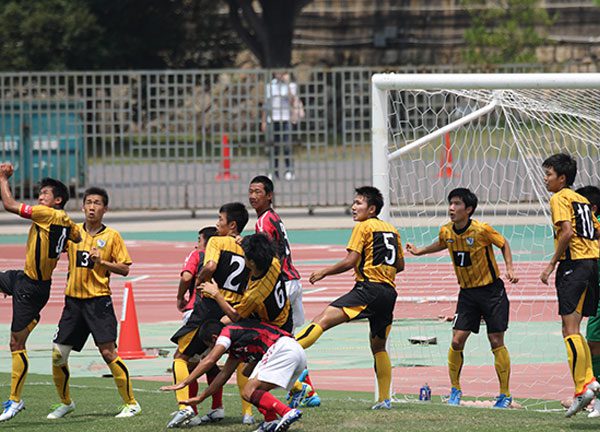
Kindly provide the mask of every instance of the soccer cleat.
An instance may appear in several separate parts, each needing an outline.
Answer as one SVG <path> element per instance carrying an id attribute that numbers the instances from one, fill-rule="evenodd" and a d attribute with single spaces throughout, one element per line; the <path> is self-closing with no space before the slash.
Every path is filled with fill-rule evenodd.
<path id="1" fill-rule="evenodd" d="M 274 432 L 286 432 L 289 428 L 291 424 L 299 420 L 302 416 L 302 411 L 296 409 L 292 409 L 286 413 L 280 420 L 275 429 Z"/>
<path id="2" fill-rule="evenodd" d="M 301 407 L 319 407 L 321 404 L 321 400 L 318 394 L 315 391 L 312 396 L 308 396 L 303 399 L 300 404 Z"/>
<path id="3" fill-rule="evenodd" d="M 506 396 L 506 395 L 502 393 L 496 399 L 496 401 L 492 408 L 496 408 L 505 409 L 510 407 L 512 403 L 512 397 L 510 396 Z"/>
<path id="4" fill-rule="evenodd" d="M 600 417 L 600 399 L 597 397 L 594 402 L 593 409 L 588 415 L 588 418 L 595 418 Z"/>
<path id="5" fill-rule="evenodd" d="M 583 393 L 573 398 L 573 402 L 571 406 L 567 411 L 565 415 L 568 418 L 573 416 L 582 410 L 587 407 L 587 405 L 591 402 L 595 395 L 593 390 L 587 388 Z"/>
<path id="6" fill-rule="evenodd" d="M 193 418 L 190 422 L 189 426 L 194 426 L 192 423 L 195 419 L 199 417 L 200 423 L 199 424 L 215 423 L 224 419 L 225 417 L 225 410 L 222 408 L 216 408 L 211 410 L 207 413 L 201 417 L 199 416 Z"/>
<path id="7" fill-rule="evenodd" d="M 305 397 L 313 389 L 307 384 L 302 382 L 302 387 L 300 391 L 288 393 L 287 401 L 290 408 L 297 408 Z"/>
<path id="8" fill-rule="evenodd" d="M 460 403 L 462 395 L 462 391 L 452 386 L 451 391 L 451 392 L 448 399 L 447 404 L 456 406 L 460 405 Z"/>
<path id="9" fill-rule="evenodd" d="M 385 400 L 378 402 L 370 408 L 373 410 L 381 410 L 386 409 L 384 410 L 389 410 L 392 408 L 390 399 L 385 399 Z"/>
<path id="10" fill-rule="evenodd" d="M 251 425 L 255 424 L 255 420 L 252 414 L 244 414 L 242 420 L 242 424 L 247 425 Z"/>
<path id="11" fill-rule="evenodd" d="M 279 422 L 279 420 L 273 420 L 275 421 L 265 422 L 261 422 L 258 428 L 254 431 L 252 432 L 275 432 L 276 429 Z"/>
<path id="12" fill-rule="evenodd" d="M 189 406 L 184 408 L 177 411 L 173 413 L 173 417 L 167 424 L 167 428 L 177 428 L 183 425 L 195 415 L 193 409 Z"/>
<path id="13" fill-rule="evenodd" d="M 135 404 L 124 404 L 121 410 L 115 417 L 116 418 L 127 418 L 135 416 L 141 413 L 142 411 L 141 407 L 138 402 L 133 403 Z"/>
<path id="14" fill-rule="evenodd" d="M 66 415 L 74 411 L 75 409 L 75 404 L 73 400 L 70 404 L 66 404 L 62 403 L 52 406 L 53 411 L 47 415 L 47 419 L 57 419 L 62 418 Z"/>
<path id="15" fill-rule="evenodd" d="M 24 400 L 17 402 L 12 400 L 8 400 L 3 403 L 3 411 L 0 415 L 0 422 L 9 420 L 16 416 L 19 412 L 25 409 Z"/>

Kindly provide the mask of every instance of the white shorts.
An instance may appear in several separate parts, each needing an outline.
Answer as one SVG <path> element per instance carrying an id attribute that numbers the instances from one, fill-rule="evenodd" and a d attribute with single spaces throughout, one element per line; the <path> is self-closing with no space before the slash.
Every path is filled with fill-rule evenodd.
<path id="1" fill-rule="evenodd" d="M 292 333 L 294 333 L 297 328 L 301 327 L 304 323 L 305 319 L 302 301 L 302 286 L 299 279 L 286 281 L 285 283 L 287 296 L 290 302 L 291 307 L 292 311 L 293 325 Z"/>
<path id="2" fill-rule="evenodd" d="M 291 389 L 297 379 L 307 366 L 306 361 L 306 356 L 303 348 L 297 343 L 295 339 L 288 337 L 281 337 L 277 342 L 270 347 L 261 360 L 256 366 L 251 374 L 250 378 L 255 378 L 261 381 L 276 385 L 287 390 Z"/>

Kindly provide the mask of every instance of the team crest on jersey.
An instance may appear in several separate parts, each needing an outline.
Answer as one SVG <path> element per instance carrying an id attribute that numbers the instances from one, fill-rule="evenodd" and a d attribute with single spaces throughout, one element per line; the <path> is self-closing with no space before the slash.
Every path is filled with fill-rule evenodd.
<path id="1" fill-rule="evenodd" d="M 454 240 L 452 239 L 447 239 L 447 241 L 446 239 L 447 243 L 454 243 Z"/>
<path id="2" fill-rule="evenodd" d="M 99 239 L 98 238 L 97 243 L 98 248 L 102 248 L 106 245 L 106 241 L 101 239 Z"/>
<path id="3" fill-rule="evenodd" d="M 469 246 L 473 246 L 474 242 L 474 238 L 471 237 L 467 237 L 466 240 L 467 245 Z"/>

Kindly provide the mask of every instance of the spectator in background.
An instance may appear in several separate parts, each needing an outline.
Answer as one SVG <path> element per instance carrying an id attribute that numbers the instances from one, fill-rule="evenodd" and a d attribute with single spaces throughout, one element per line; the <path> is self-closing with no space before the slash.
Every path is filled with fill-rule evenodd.
<path id="1" fill-rule="evenodd" d="M 275 178 L 279 180 L 279 159 L 282 149 L 283 153 L 285 171 L 284 178 L 288 180 L 294 180 L 295 176 L 292 158 L 292 139 L 291 135 L 292 125 L 305 116 L 301 100 L 297 96 L 297 84 L 292 82 L 289 73 L 274 73 L 271 81 L 266 87 L 265 104 L 263 108 L 261 127 L 261 131 L 267 133 L 267 141 L 271 144 L 272 152 L 270 156 L 272 163 L 272 172 Z"/>

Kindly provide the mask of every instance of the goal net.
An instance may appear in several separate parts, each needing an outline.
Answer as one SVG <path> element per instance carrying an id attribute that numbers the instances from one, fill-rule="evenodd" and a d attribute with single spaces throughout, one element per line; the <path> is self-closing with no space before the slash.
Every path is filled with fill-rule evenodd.
<path id="1" fill-rule="evenodd" d="M 373 131 L 373 182 L 384 194 L 386 205 L 381 215 L 399 228 L 403 244 L 428 245 L 437 239 L 440 226 L 447 223 L 447 194 L 456 187 L 468 187 L 480 200 L 473 218 L 489 223 L 507 238 L 512 249 L 515 271 L 521 280 L 516 284 L 505 283 L 510 301 L 510 323 L 504 339 L 512 361 L 511 388 L 514 397 L 527 406 L 548 405 L 546 401 L 572 397 L 573 390 L 558 314 L 553 275 L 549 287 L 540 282 L 539 274 L 554 250 L 548 202 L 550 195 L 544 187 L 542 161 L 553 153 L 567 152 L 576 158 L 578 167 L 574 188 L 589 185 L 600 186 L 600 74 L 534 74 L 412 75 L 380 74 L 373 77 L 372 113 Z M 406 269 L 398 278 L 399 301 L 389 346 L 394 367 L 393 391 L 398 394 L 417 394 L 420 386 L 427 381 L 436 396 L 449 394 L 450 384 L 447 371 L 447 353 L 451 338 L 451 329 L 459 288 L 447 250 L 437 254 L 418 257 L 405 253 Z M 461 379 L 463 398 L 491 399 L 500 392 L 484 322 L 478 334 L 472 334 L 466 344 Z M 504 276 L 504 262 L 499 249 L 494 248 L 500 269 Z M 585 337 L 585 320 L 581 330 Z"/>

